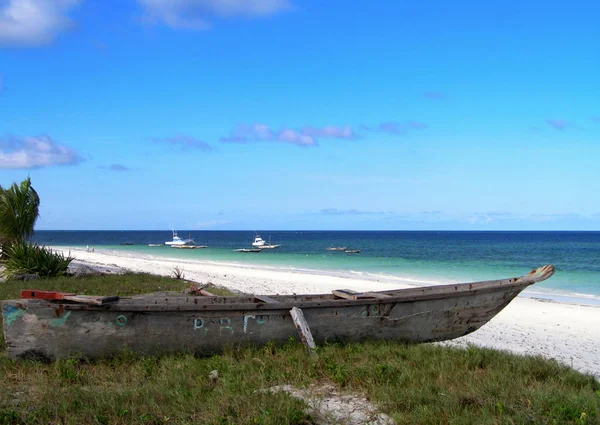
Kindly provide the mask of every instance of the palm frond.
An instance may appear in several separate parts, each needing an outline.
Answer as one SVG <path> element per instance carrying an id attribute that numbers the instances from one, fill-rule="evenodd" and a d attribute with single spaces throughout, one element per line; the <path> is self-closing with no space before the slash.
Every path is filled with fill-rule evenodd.
<path id="1" fill-rule="evenodd" d="M 33 235 L 35 224 L 39 216 L 39 207 L 40 201 L 39 196 L 31 184 L 31 179 L 28 177 L 19 184 L 14 183 L 7 189 L 0 187 L 0 243 L 18 243 L 28 239 Z"/>

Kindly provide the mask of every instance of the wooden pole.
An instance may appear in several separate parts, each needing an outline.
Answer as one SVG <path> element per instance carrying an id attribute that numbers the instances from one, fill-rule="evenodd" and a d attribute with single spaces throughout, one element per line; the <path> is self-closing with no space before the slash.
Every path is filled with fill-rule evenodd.
<path id="1" fill-rule="evenodd" d="M 294 306 L 290 311 L 291 316 L 294 322 L 296 328 L 300 336 L 302 341 L 306 348 L 309 353 L 314 356 L 318 356 L 315 350 L 316 348 L 312 334 L 301 309 Z"/>

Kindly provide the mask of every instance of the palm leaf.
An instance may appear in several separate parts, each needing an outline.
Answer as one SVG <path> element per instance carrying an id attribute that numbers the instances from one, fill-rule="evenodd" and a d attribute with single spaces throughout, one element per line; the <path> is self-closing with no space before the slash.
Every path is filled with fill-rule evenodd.
<path id="1" fill-rule="evenodd" d="M 31 184 L 31 179 L 28 177 L 19 184 L 14 183 L 7 189 L 0 187 L 0 243 L 19 243 L 28 239 L 33 235 L 35 224 L 39 216 L 39 208 L 40 200 L 37 193 Z"/>

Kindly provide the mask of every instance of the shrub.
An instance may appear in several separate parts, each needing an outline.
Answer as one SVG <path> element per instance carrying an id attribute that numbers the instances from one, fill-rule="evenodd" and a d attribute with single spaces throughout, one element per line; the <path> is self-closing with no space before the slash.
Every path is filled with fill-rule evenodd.
<path id="1" fill-rule="evenodd" d="M 173 278 L 178 279 L 176 280 L 181 280 L 185 279 L 185 276 L 183 268 L 179 266 L 177 266 L 172 269 Z"/>
<path id="2" fill-rule="evenodd" d="M 25 274 L 33 274 L 43 278 L 48 277 L 55 277 L 65 275 L 69 265 L 74 257 L 65 256 L 61 253 L 54 252 L 50 249 L 25 242 L 21 242 L 5 246 L 6 259 L 2 262 L 5 268 L 4 275 L 9 279 Z"/>

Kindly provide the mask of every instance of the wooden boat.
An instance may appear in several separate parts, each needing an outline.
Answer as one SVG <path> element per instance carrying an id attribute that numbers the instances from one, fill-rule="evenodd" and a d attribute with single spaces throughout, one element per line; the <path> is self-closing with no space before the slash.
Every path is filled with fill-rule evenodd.
<path id="1" fill-rule="evenodd" d="M 521 277 L 490 281 L 411 288 L 390 291 L 357 293 L 349 290 L 338 290 L 326 295 L 222 296 L 141 296 L 129 298 L 107 297 L 103 298 L 37 291 L 23 291 L 21 300 L 2 301 L 3 324 L 9 358 L 38 358 L 50 360 L 76 355 L 92 358 L 112 356 L 125 348 L 148 355 L 176 352 L 190 352 L 205 355 L 221 352 L 225 346 L 249 344 L 263 345 L 271 341 L 280 345 L 296 334 L 296 327 L 289 311 L 301 309 L 317 344 L 332 341 L 361 341 L 369 339 L 394 340 L 416 343 L 453 339 L 475 331 L 488 322 L 526 287 L 554 275 L 554 267 L 549 264 Z"/>
<path id="2" fill-rule="evenodd" d="M 258 253 L 262 251 L 262 249 L 258 248 L 243 248 L 241 249 L 237 249 L 233 250 L 236 252 L 249 253 Z"/>
<path id="3" fill-rule="evenodd" d="M 207 246 L 199 245 L 172 245 L 171 248 L 178 249 L 198 249 L 207 248 Z"/>
<path id="4" fill-rule="evenodd" d="M 344 251 L 347 254 L 357 254 L 361 252 L 360 250 L 356 249 L 348 249 Z"/>
<path id="5" fill-rule="evenodd" d="M 328 247 L 327 250 L 330 251 L 344 251 L 348 248 L 346 247 Z"/>

